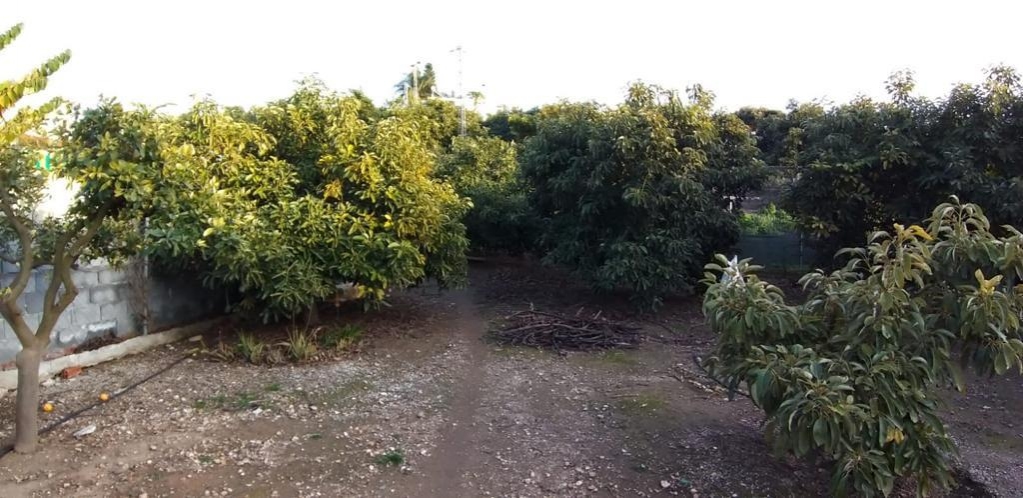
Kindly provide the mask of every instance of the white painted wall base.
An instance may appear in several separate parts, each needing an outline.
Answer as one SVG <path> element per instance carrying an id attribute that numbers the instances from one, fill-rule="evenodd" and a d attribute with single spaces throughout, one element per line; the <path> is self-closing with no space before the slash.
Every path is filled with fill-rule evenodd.
<path id="1" fill-rule="evenodd" d="M 52 377 L 66 368 L 75 366 L 88 367 L 126 356 L 140 353 L 158 346 L 197 336 L 216 325 L 224 322 L 225 318 L 217 318 L 157 333 L 137 337 L 91 351 L 60 357 L 52 360 L 41 362 L 39 378 L 41 382 Z M 17 389 L 17 369 L 12 369 L 0 372 L 0 398 L 6 390 Z"/>

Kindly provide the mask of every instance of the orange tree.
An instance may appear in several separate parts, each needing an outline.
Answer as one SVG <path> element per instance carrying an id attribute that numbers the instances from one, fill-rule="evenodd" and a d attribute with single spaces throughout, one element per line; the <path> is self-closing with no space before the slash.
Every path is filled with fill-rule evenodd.
<path id="1" fill-rule="evenodd" d="M 59 101 L 53 100 L 37 108 L 22 106 L 10 115 L 22 97 L 43 89 L 51 75 L 70 59 L 67 51 L 51 59 L 24 78 L 0 83 L 0 115 L 5 116 L 0 126 L 0 259 L 17 267 L 12 280 L 0 286 L 0 314 L 13 330 L 22 347 L 16 356 L 18 379 L 15 421 L 15 451 L 30 452 L 37 447 L 39 380 L 40 361 L 51 341 L 51 334 L 61 315 L 79 294 L 70 272 L 79 260 L 103 256 L 115 258 L 131 251 L 137 239 L 112 237 L 132 225 L 146 209 L 149 200 L 160 194 L 161 187 L 152 173 L 141 164 L 128 160 L 108 139 L 100 144 L 87 161 L 78 161 L 74 149 L 60 148 L 53 175 L 72 181 L 79 187 L 66 214 L 59 219 L 43 217 L 34 211 L 47 181 L 48 174 L 35 168 L 36 153 L 24 139 L 27 132 L 45 132 L 39 128 L 47 116 L 59 106 Z M 46 284 L 41 316 L 37 322 L 30 323 L 21 299 L 36 269 L 49 270 L 52 276 Z M 0 49 L 4 48 L 19 35 L 22 26 L 18 25 L 0 35 Z M 55 142 L 63 145 L 66 135 Z"/>
<path id="2" fill-rule="evenodd" d="M 737 261 L 718 256 L 720 264 L 708 265 L 704 311 L 719 341 L 709 363 L 711 370 L 735 388 L 745 382 L 753 401 L 767 413 L 765 432 L 780 450 L 802 455 L 817 451 L 835 460 L 833 488 L 837 495 L 853 490 L 861 496 L 889 495 L 898 477 L 915 477 L 921 496 L 952 484 L 947 456 L 954 448 L 939 414 L 939 388 L 953 383 L 960 391 L 964 387 L 960 364 L 970 365 L 982 374 L 1004 373 L 1011 368 L 1023 371 L 1023 330 L 1020 323 L 1023 306 L 1023 235 L 1011 227 L 1004 227 L 1005 236 L 995 236 L 980 207 L 955 200 L 935 207 L 925 227 L 894 225 L 891 231 L 874 231 L 865 247 L 842 250 L 848 264 L 832 273 L 814 272 L 801 278 L 807 294 L 801 304 L 788 305 L 780 289 L 758 278 L 748 260 Z"/>
<path id="3" fill-rule="evenodd" d="M 469 205 L 450 186 L 433 178 L 434 155 L 416 120 L 391 117 L 368 123 L 362 117 L 362 100 L 304 87 L 290 99 L 269 104 L 250 113 L 226 112 L 210 102 L 202 102 L 180 117 L 168 117 L 109 103 L 87 113 L 76 125 L 76 133 L 67 143 L 79 151 L 78 161 L 89 161 L 107 142 L 158 172 L 163 186 L 177 194 L 155 198 L 147 214 L 146 249 L 160 265 L 184 266 L 198 272 L 208 284 L 238 290 L 241 294 L 240 309 L 251 310 L 268 320 L 290 317 L 309 309 L 337 291 L 340 284 L 353 283 L 368 304 L 383 301 L 389 291 L 435 276 L 442 284 L 459 283 L 464 277 L 466 240 L 460 218 Z"/>

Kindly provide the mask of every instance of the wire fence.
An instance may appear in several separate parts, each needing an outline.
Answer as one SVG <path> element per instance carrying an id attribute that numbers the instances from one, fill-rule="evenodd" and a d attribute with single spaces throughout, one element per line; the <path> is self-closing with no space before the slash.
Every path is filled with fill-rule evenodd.
<path id="1" fill-rule="evenodd" d="M 788 273 L 802 273 L 810 270 L 816 257 L 816 253 L 807 243 L 800 232 L 786 232 L 775 235 L 742 235 L 735 248 L 737 255 L 741 258 L 753 258 L 753 263 L 762 266 L 767 270 Z"/>

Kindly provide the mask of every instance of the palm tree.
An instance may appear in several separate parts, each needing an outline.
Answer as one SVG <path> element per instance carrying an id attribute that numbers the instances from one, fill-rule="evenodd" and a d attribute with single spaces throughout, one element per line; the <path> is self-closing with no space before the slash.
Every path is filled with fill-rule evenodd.
<path id="1" fill-rule="evenodd" d="M 413 72 L 408 73 L 408 75 L 395 85 L 396 93 L 404 97 L 410 101 L 415 87 L 418 86 L 418 94 L 413 97 L 419 100 L 424 100 L 432 97 L 436 95 L 436 78 L 435 71 L 431 63 L 426 63 L 423 72 L 419 74 L 418 64 L 414 66 Z"/>

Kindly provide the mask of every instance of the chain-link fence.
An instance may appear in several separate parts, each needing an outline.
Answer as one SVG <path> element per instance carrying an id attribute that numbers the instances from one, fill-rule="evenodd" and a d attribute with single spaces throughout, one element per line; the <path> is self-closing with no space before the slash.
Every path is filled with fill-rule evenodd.
<path id="1" fill-rule="evenodd" d="M 775 235 L 742 235 L 735 249 L 740 258 L 753 258 L 753 263 L 765 267 L 766 270 L 784 272 L 808 272 L 815 260 L 816 254 L 806 243 L 801 233 L 797 232 L 786 232 Z"/>

